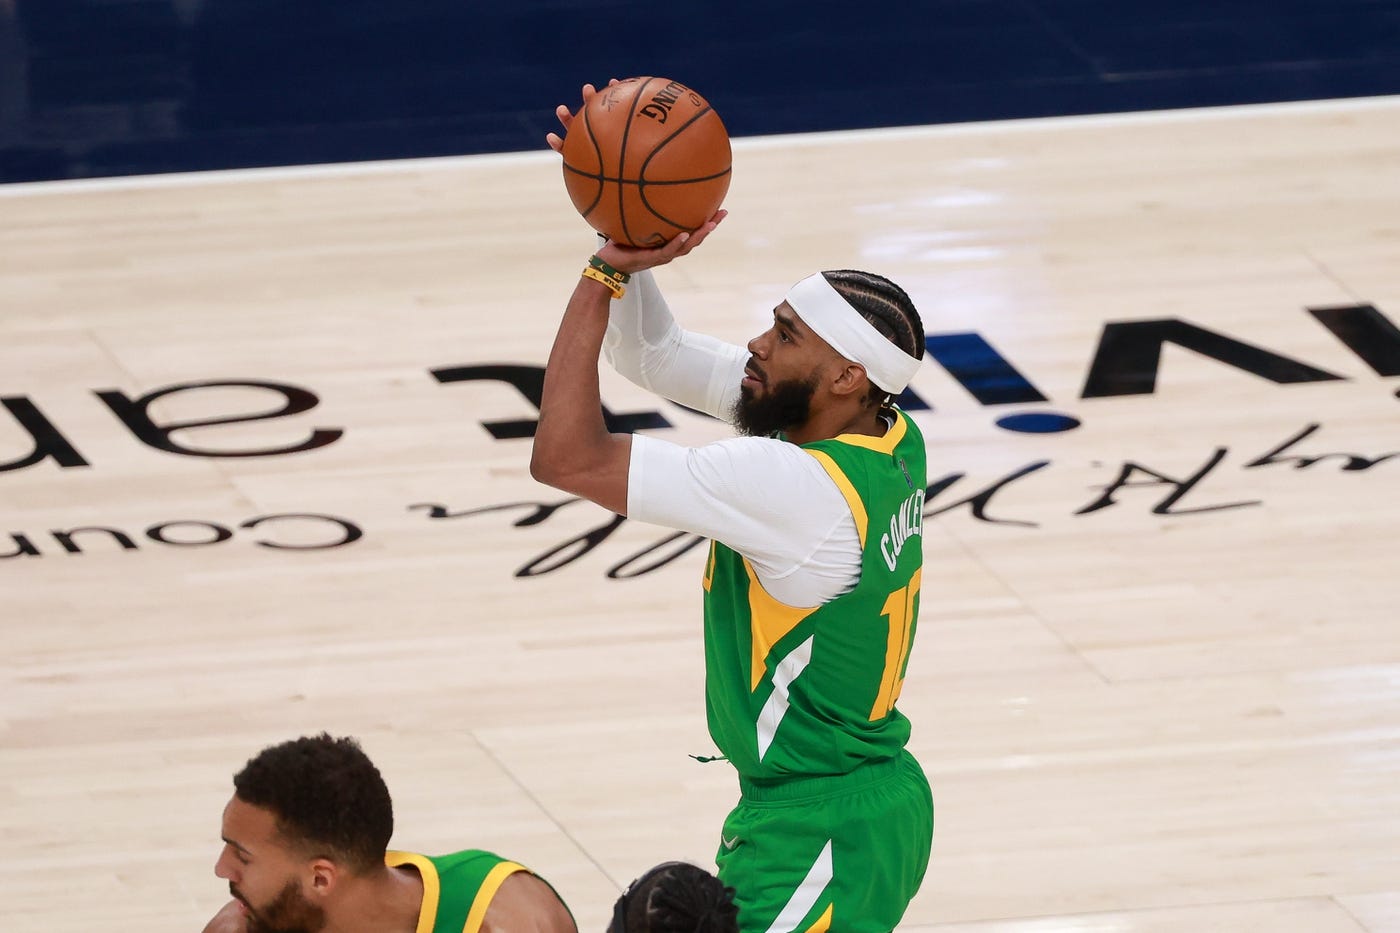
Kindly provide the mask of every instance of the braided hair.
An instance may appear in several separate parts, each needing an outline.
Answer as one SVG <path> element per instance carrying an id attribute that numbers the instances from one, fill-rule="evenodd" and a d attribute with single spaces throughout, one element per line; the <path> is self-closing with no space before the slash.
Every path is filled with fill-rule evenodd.
<path id="1" fill-rule="evenodd" d="M 609 926 L 609 933 L 738 933 L 738 909 L 734 902 L 735 890 L 722 884 L 715 876 L 693 864 L 682 862 L 667 862 L 655 867 L 633 882 L 616 903 L 613 923 Z"/>
<path id="2" fill-rule="evenodd" d="M 899 349 L 915 359 L 922 359 L 925 352 L 925 336 L 922 320 L 910 296 L 894 282 L 880 275 L 856 270 L 832 270 L 821 273 L 830 285 L 869 323 Z M 870 392 L 866 400 L 867 404 L 886 406 L 892 404 L 891 396 L 872 383 Z"/>

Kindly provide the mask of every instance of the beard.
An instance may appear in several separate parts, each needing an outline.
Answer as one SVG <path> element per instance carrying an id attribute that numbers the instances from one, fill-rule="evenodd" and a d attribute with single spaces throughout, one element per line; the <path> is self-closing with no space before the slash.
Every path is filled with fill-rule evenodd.
<path id="1" fill-rule="evenodd" d="M 741 434 L 758 437 L 767 437 L 805 423 L 810 416 L 812 400 L 819 382 L 815 374 L 807 379 L 787 379 L 772 385 L 763 396 L 756 395 L 748 386 L 741 387 L 740 396 L 733 409 L 731 419 Z"/>
<path id="2" fill-rule="evenodd" d="M 260 908 L 255 908 L 230 885 L 230 893 L 247 908 L 246 933 L 318 933 L 326 924 L 324 910 L 312 904 L 301 895 L 298 883 L 291 879 L 270 903 Z"/>

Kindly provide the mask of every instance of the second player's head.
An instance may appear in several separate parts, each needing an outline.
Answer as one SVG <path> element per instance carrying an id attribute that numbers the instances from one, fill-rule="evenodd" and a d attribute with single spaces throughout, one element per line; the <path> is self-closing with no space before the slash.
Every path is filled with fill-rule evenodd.
<path id="1" fill-rule="evenodd" d="M 615 903 L 614 916 L 607 933 L 738 933 L 738 921 L 733 889 L 724 886 L 714 875 L 695 865 L 683 862 L 666 862 L 654 867 L 634 881 Z"/>
<path id="2" fill-rule="evenodd" d="M 382 868 L 393 825 L 391 798 L 379 771 L 352 738 L 333 738 L 325 734 L 293 740 L 265 748 L 234 776 L 235 793 L 224 810 L 222 835 L 225 845 L 216 864 L 216 874 L 229 882 L 230 891 L 246 912 L 248 933 L 275 931 L 312 933 L 324 926 L 326 910 L 340 880 Z"/>

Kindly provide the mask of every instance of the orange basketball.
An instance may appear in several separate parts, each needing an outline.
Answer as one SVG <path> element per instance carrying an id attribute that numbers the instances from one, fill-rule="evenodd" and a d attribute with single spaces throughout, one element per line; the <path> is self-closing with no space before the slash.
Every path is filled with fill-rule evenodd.
<path id="1" fill-rule="evenodd" d="M 564 183 L 574 206 L 594 230 L 626 245 L 654 247 L 664 244 L 681 232 L 698 228 L 721 206 L 731 180 L 731 152 L 728 134 L 719 116 L 701 95 L 674 80 L 658 77 L 637 77 L 603 88 L 573 117 L 562 147 Z"/>

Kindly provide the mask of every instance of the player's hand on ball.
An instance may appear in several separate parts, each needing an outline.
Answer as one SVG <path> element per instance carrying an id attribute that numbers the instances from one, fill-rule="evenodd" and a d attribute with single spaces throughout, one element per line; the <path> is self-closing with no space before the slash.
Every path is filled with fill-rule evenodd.
<path id="1" fill-rule="evenodd" d="M 689 253 L 701 244 L 727 216 L 727 210 L 720 209 L 709 220 L 694 231 L 680 233 L 663 246 L 655 248 L 633 247 L 610 240 L 595 254 L 602 260 L 621 272 L 633 273 L 665 264 Z"/>
<path id="2" fill-rule="evenodd" d="M 555 114 L 566 135 L 576 112 L 569 109 L 567 105 L 561 104 L 556 107 Z M 564 137 L 556 133 L 547 133 L 546 141 L 550 148 L 557 152 L 561 151 L 563 144 Z M 580 110 L 596 95 L 597 89 L 591 84 L 584 84 L 581 93 L 582 103 Z M 614 78 L 609 80 L 609 86 L 617 84 L 619 79 Z"/>
<path id="3" fill-rule="evenodd" d="M 565 106 L 556 111 L 566 135 L 548 139 L 559 151 L 564 186 L 574 207 L 591 228 L 620 243 L 649 250 L 663 250 L 683 232 L 693 234 L 711 220 L 721 206 L 732 178 L 732 154 L 728 132 L 715 110 L 698 92 L 668 77 L 638 76 L 597 88 L 583 87 L 584 105 L 571 114 Z M 652 254 L 651 263 L 668 261 L 672 254 Z"/>

